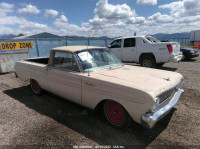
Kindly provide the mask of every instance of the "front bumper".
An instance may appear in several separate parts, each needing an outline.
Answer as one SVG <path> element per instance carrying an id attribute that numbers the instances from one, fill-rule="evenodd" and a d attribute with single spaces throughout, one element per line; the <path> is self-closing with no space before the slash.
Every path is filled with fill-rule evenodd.
<path id="1" fill-rule="evenodd" d="M 154 113 L 152 113 L 154 114 L 150 116 L 143 114 L 142 113 L 141 122 L 144 126 L 148 128 L 152 128 L 156 123 L 166 115 L 169 113 L 169 112 L 177 103 L 178 102 L 181 95 L 184 91 L 183 89 L 179 89 L 178 91 L 170 102 L 166 105 Z"/>
<path id="2" fill-rule="evenodd" d="M 178 56 L 171 57 L 169 60 L 169 62 L 173 62 L 176 63 L 182 60 L 183 56 L 184 55 L 176 55 Z"/>
<path id="3" fill-rule="evenodd" d="M 186 55 L 186 57 L 191 58 L 198 57 L 199 55 L 199 53 L 194 53 Z"/>

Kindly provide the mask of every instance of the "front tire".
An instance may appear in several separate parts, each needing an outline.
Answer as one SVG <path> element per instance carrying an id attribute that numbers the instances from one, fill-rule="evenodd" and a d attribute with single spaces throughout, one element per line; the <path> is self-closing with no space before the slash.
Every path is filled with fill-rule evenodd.
<path id="1" fill-rule="evenodd" d="M 189 57 L 185 54 L 183 54 L 183 56 L 182 60 L 184 61 L 189 60 Z"/>
<path id="2" fill-rule="evenodd" d="M 140 61 L 140 65 L 143 67 L 154 68 L 156 67 L 156 63 L 153 57 L 149 56 L 144 56 L 146 57 L 142 57 Z"/>
<path id="3" fill-rule="evenodd" d="M 34 94 L 39 95 L 41 95 L 42 91 L 41 87 L 40 86 L 36 80 L 32 79 L 30 79 L 30 82 L 31 88 Z"/>
<path id="4" fill-rule="evenodd" d="M 114 101 L 113 101 L 110 100 L 105 102 L 103 110 L 104 110 L 104 115 L 107 121 L 113 126 L 119 128 L 123 128 L 127 127 L 131 124 L 131 120 L 132 120 L 129 115 L 123 107 L 118 103 Z"/>

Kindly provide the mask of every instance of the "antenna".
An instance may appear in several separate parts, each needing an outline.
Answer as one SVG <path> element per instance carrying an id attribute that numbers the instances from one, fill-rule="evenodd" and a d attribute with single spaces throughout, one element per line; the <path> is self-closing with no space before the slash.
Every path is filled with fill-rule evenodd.
<path id="1" fill-rule="evenodd" d="M 88 58 L 88 51 L 89 53 L 88 48 L 89 44 L 90 34 L 88 38 L 87 51 L 87 60 L 89 60 Z M 89 67 L 89 61 L 88 62 L 88 76 L 90 76 Z"/>

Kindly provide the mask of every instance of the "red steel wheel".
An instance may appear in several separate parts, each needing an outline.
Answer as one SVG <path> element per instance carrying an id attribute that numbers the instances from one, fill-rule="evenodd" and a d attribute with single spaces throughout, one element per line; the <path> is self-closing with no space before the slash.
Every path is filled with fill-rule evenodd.
<path id="1" fill-rule="evenodd" d="M 33 79 L 31 79 L 30 82 L 32 90 L 34 94 L 39 95 L 41 94 L 41 88 L 37 81 Z"/>
<path id="2" fill-rule="evenodd" d="M 125 125 L 126 121 L 126 112 L 122 106 L 116 102 L 112 101 L 107 101 L 104 106 L 104 112 L 105 116 L 108 121 L 108 122 L 117 127 L 123 127 Z"/>

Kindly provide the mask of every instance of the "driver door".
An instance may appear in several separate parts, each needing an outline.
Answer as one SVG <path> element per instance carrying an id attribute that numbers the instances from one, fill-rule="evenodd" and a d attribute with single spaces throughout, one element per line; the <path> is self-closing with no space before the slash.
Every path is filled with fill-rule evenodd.
<path id="1" fill-rule="evenodd" d="M 47 68 L 47 72 L 48 76 L 47 76 L 49 83 L 48 81 L 49 87 L 51 92 L 60 96 L 68 99 L 73 101 L 74 102 L 81 104 L 81 75 L 77 64 L 74 57 L 73 53 L 69 52 L 58 51 L 54 51 L 54 55 L 53 59 L 52 66 Z"/>
<path id="2" fill-rule="evenodd" d="M 117 39 L 113 41 L 110 45 L 111 45 L 110 49 L 115 55 L 117 57 L 121 60 L 122 60 L 122 52 L 121 48 L 122 44 L 122 39 Z"/>

